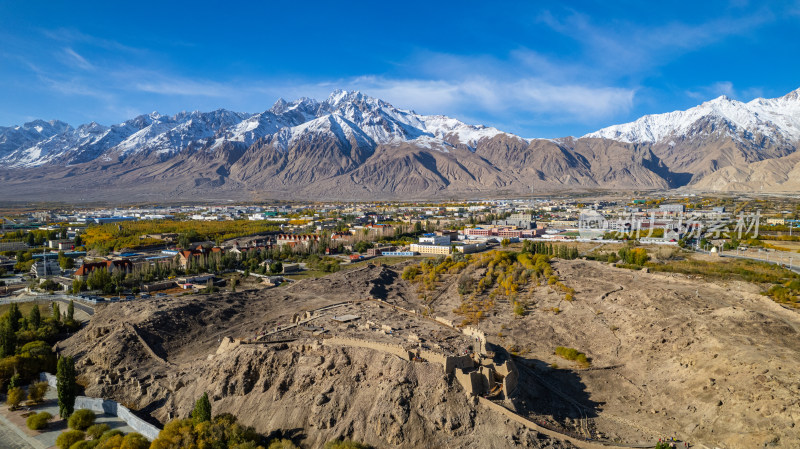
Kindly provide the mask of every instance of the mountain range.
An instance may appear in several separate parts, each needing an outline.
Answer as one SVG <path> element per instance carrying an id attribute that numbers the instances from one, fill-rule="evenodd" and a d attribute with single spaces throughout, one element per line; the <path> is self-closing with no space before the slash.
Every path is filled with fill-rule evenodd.
<path id="1" fill-rule="evenodd" d="M 527 139 L 490 127 L 467 124 L 447 116 L 418 114 L 357 92 L 335 91 L 324 101 L 305 98 L 290 102 L 281 99 L 265 112 L 250 114 L 222 110 L 162 115 L 154 112 L 109 127 L 92 122 L 75 128 L 63 122 L 37 120 L 20 126 L 0 128 L 0 197 L 5 199 L 102 200 L 157 200 L 247 198 L 258 199 L 277 198 L 358 200 L 363 199 L 418 199 L 522 195 L 569 190 L 628 190 L 684 188 L 705 191 L 800 192 L 800 88 L 780 98 L 755 100 L 744 103 L 723 96 L 684 111 L 645 116 L 633 122 L 609 127 L 577 138 Z"/>

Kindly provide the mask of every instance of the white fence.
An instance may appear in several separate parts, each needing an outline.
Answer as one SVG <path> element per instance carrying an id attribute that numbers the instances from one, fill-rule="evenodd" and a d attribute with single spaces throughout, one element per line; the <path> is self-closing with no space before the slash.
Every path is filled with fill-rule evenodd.
<path id="1" fill-rule="evenodd" d="M 77 396 L 75 403 L 75 409 L 89 409 L 98 413 L 104 413 L 116 416 L 127 423 L 127 425 L 147 438 L 153 440 L 157 437 L 160 430 L 155 426 L 143 420 L 134 414 L 126 407 L 114 401 L 88 397 L 84 396 Z M 56 375 L 44 372 L 40 374 L 40 379 L 47 382 L 53 388 L 57 388 Z"/>

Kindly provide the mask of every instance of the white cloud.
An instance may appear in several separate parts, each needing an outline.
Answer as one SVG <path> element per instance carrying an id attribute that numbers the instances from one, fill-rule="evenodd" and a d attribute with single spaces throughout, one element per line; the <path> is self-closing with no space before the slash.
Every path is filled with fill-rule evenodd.
<path id="1" fill-rule="evenodd" d="M 67 63 L 72 66 L 85 70 L 93 70 L 94 66 L 82 56 L 75 51 L 71 48 L 67 47 L 68 48 L 64 48 L 64 53 L 67 57 Z"/>
<path id="2" fill-rule="evenodd" d="M 595 87 L 576 84 L 555 84 L 545 80 L 534 78 L 499 80 L 483 78 L 474 78 L 458 81 L 428 80 L 401 80 L 378 77 L 362 77 L 341 82 L 349 89 L 359 90 L 392 103 L 399 107 L 412 108 L 425 113 L 447 113 L 453 115 L 481 110 L 500 116 L 519 114 L 552 116 L 570 120 L 590 121 L 628 112 L 632 106 L 635 93 L 634 89 L 610 87 Z"/>
<path id="3" fill-rule="evenodd" d="M 563 19 L 547 11 L 540 15 L 539 21 L 555 31 L 580 43 L 583 48 L 582 64 L 599 76 L 614 77 L 618 76 L 635 77 L 661 66 L 676 58 L 724 40 L 732 36 L 743 35 L 775 19 L 775 15 L 768 8 L 763 8 L 750 14 L 733 17 L 721 17 L 700 23 L 693 24 L 678 22 L 670 22 L 656 26 L 614 20 L 604 24 L 597 24 L 590 16 L 573 11 Z"/>
<path id="4" fill-rule="evenodd" d="M 698 101 L 706 101 L 724 95 L 730 98 L 746 102 L 758 97 L 763 97 L 764 93 L 763 89 L 759 87 L 751 87 L 743 89 L 737 89 L 731 81 L 719 81 L 707 86 L 702 86 L 692 90 L 686 91 L 686 95 Z"/>

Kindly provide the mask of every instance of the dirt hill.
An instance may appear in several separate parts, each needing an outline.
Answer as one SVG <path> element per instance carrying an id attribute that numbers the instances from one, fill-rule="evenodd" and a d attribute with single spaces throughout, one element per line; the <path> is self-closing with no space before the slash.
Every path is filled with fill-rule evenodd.
<path id="1" fill-rule="evenodd" d="M 664 436 L 675 436 L 693 443 L 730 448 L 774 447 L 793 448 L 800 442 L 800 390 L 795 373 L 800 372 L 800 316 L 759 294 L 759 286 L 742 282 L 715 282 L 678 275 L 653 274 L 612 267 L 604 263 L 576 260 L 553 263 L 560 281 L 576 291 L 573 302 L 546 286 L 524 289 L 517 294 L 529 305 L 526 316 L 518 318 L 504 299 L 477 325 L 492 342 L 514 351 L 520 372 L 519 389 L 505 404 L 527 418 L 572 432 L 624 443 L 653 442 Z M 514 424 L 466 396 L 458 383 L 438 365 L 408 361 L 377 350 L 319 344 L 320 338 L 295 330 L 280 335 L 293 341 L 268 344 L 220 345 L 224 337 L 250 337 L 289 323 L 296 314 L 350 300 L 374 297 L 411 309 L 423 309 L 415 286 L 400 278 L 399 269 L 368 267 L 269 290 L 129 302 L 99 307 L 90 324 L 58 347 L 62 353 L 77 355 L 81 380 L 89 395 L 111 397 L 162 420 L 189 415 L 194 400 L 205 391 L 209 392 L 215 412 L 230 412 L 262 432 L 278 431 L 299 437 L 310 448 L 337 436 L 351 437 L 381 447 L 570 447 Z M 353 323 L 335 324 L 327 317 L 311 323 L 332 333 L 389 342 L 419 334 L 427 344 L 460 347 L 453 332 L 369 301 L 342 307 L 361 317 Z M 429 314 L 458 321 L 457 275 L 445 275 L 431 296 Z M 574 347 L 589 356 L 591 368 L 582 368 L 553 354 L 556 346 Z M 371 319 L 377 327 L 386 322 L 395 330 L 388 334 L 363 329 Z"/>

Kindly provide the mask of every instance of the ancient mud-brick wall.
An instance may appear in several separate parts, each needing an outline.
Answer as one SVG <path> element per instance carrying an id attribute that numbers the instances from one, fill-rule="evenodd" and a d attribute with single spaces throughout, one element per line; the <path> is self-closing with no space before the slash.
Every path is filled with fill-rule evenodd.
<path id="1" fill-rule="evenodd" d="M 448 356 L 435 352 L 427 350 L 421 350 L 419 353 L 420 357 L 427 361 L 440 364 L 446 373 L 451 373 L 458 368 L 472 368 L 474 365 L 472 358 L 468 355 L 456 356 Z"/>
<path id="2" fill-rule="evenodd" d="M 504 392 L 507 396 L 515 390 L 519 379 L 517 368 L 511 359 L 507 359 L 501 364 L 495 366 L 497 373 L 504 376 L 503 385 Z"/>
<path id="3" fill-rule="evenodd" d="M 323 344 L 328 345 L 339 345 L 360 347 L 382 351 L 395 355 L 405 360 L 410 360 L 409 353 L 402 345 L 395 344 L 382 343 L 361 339 L 338 337 L 323 339 Z"/>
<path id="4" fill-rule="evenodd" d="M 485 393 L 486 391 L 484 375 L 477 371 L 465 372 L 462 370 L 455 370 L 455 376 L 468 396 L 478 395 L 479 396 Z"/>
<path id="5" fill-rule="evenodd" d="M 486 337 L 485 332 L 473 327 L 465 327 L 460 331 L 466 335 L 476 339 L 479 341 L 479 346 L 476 351 L 482 354 L 486 354 Z"/>
<path id="6" fill-rule="evenodd" d="M 440 317 L 435 317 L 435 321 L 436 321 L 447 326 L 454 328 L 455 326 L 453 322 L 453 321 L 445 319 L 446 318 Z"/>
<path id="7" fill-rule="evenodd" d="M 460 370 L 474 368 L 474 362 L 472 358 L 466 354 L 462 356 L 453 356 L 447 357 L 445 365 L 445 372 L 449 373 L 455 370 L 462 369 Z"/>

